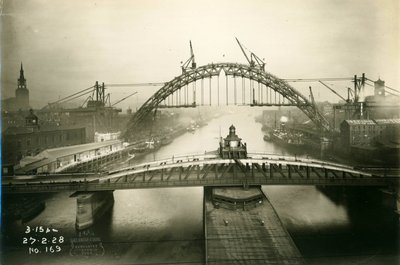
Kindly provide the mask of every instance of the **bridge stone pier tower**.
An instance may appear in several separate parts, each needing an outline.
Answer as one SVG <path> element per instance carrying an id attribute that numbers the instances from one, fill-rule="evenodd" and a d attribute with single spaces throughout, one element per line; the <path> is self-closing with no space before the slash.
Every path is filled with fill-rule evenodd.
<path id="1" fill-rule="evenodd" d="M 76 227 L 79 231 L 87 228 L 91 226 L 104 215 L 107 211 L 111 209 L 114 203 L 113 191 L 97 191 L 95 192 L 77 192 L 70 196 L 72 197 L 76 197 L 77 202 L 76 223 Z"/>

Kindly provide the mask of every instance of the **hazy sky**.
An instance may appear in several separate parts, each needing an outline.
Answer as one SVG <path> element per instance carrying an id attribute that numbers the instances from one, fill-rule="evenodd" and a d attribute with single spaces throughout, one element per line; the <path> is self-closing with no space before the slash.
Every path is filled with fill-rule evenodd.
<path id="1" fill-rule="evenodd" d="M 192 40 L 198 65 L 214 62 L 246 62 L 234 39 L 236 35 L 244 45 L 266 61 L 266 70 L 282 78 L 347 77 L 365 72 L 368 77 L 374 80 L 381 76 L 390 87 L 399 88 L 399 0 L 279 0 L 275 1 L 259 0 L 222 0 L 218 1 L 158 0 L 117 1 L 107 0 L 3 0 L 1 53 L 2 57 L 2 98 L 14 96 L 19 70 L 19 63 L 23 61 L 30 91 L 31 105 L 39 107 L 58 98 L 91 86 L 96 80 L 107 83 L 165 82 L 180 74 L 180 63 L 189 57 L 188 41 Z M 142 88 L 113 88 L 110 92 L 114 101 L 136 90 L 140 92 L 139 101 L 143 101 L 154 90 L 153 86 Z M 317 96 L 322 99 L 333 95 L 320 85 L 314 84 Z M 124 108 L 135 105 L 137 99 L 133 97 L 120 106 Z M 293 84 L 302 92 L 308 84 Z M 339 90 L 345 91 L 344 87 L 336 85 Z"/>

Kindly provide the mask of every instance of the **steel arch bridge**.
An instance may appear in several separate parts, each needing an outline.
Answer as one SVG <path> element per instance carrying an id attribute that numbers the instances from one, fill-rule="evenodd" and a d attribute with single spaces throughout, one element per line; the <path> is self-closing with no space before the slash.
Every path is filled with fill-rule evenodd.
<path id="1" fill-rule="evenodd" d="M 124 135 L 125 138 L 130 138 L 132 134 L 144 119 L 164 101 L 170 95 L 191 83 L 207 78 L 211 78 L 214 76 L 219 76 L 223 70 L 226 76 L 240 77 L 255 81 L 271 89 L 280 94 L 290 102 L 290 105 L 296 106 L 305 113 L 316 126 L 322 130 L 329 131 L 330 127 L 328 122 L 311 102 L 303 95 L 284 81 L 277 77 L 257 67 L 243 64 L 233 63 L 213 63 L 185 71 L 180 75 L 168 82 L 144 103 L 131 119 L 127 126 L 127 130 Z M 255 106 L 264 106 L 261 104 L 257 104 L 254 100 L 248 105 Z"/>

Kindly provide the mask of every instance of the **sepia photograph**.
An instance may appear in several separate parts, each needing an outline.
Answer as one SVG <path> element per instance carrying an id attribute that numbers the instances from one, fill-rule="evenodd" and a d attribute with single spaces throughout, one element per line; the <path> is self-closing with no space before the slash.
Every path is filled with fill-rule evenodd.
<path id="1" fill-rule="evenodd" d="M 336 265 L 400 265 L 400 1 L 394 0 L 92 0 L 0 0 L 1 168 L 0 264 L 9 265 L 231 265 L 235 264 Z"/>

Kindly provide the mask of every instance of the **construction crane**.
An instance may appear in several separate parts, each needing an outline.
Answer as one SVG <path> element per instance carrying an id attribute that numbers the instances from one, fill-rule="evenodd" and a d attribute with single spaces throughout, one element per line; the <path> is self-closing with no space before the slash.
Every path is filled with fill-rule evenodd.
<path id="1" fill-rule="evenodd" d="M 136 94 L 137 94 L 137 92 L 133 92 L 135 93 L 132 93 L 129 95 L 119 100 L 111 105 L 111 107 L 112 107 L 123 101 L 132 96 Z"/>
<path id="2" fill-rule="evenodd" d="M 255 67 L 259 68 L 264 71 L 265 71 L 265 64 L 263 60 L 262 60 L 256 55 L 253 52 L 249 51 L 250 53 L 250 59 L 248 56 L 242 45 L 236 37 L 235 38 L 244 55 L 246 59 L 250 65 L 250 67 Z"/>
<path id="3" fill-rule="evenodd" d="M 195 57 L 194 54 L 191 41 L 190 42 L 190 53 L 191 55 L 187 61 L 181 66 L 182 68 L 182 73 L 184 73 L 189 69 L 189 66 L 191 62 L 191 67 L 190 67 L 191 69 L 195 69 L 196 67 Z"/>
<path id="4" fill-rule="evenodd" d="M 360 97 L 361 91 L 363 91 L 365 83 L 366 78 L 365 77 L 365 73 L 363 73 L 361 78 L 357 78 L 357 75 L 354 75 L 354 81 L 353 79 L 354 85 L 354 102 L 358 102 Z"/>
<path id="5" fill-rule="evenodd" d="M 348 91 L 348 97 L 347 95 L 348 99 L 348 102 L 351 102 L 350 96 L 350 94 L 353 99 L 354 95 L 352 89 L 353 88 L 347 87 Z"/>
<path id="6" fill-rule="evenodd" d="M 336 95 L 346 102 L 349 102 L 350 99 L 348 99 L 350 98 L 346 99 L 338 93 L 333 89 L 326 84 L 320 80 L 317 81 L 326 87 Z"/>
<path id="7" fill-rule="evenodd" d="M 94 89 L 95 91 L 95 86 L 92 86 L 85 89 L 79 91 L 68 96 L 62 98 L 58 100 L 53 102 L 49 102 L 47 106 L 46 104 L 42 109 L 50 108 L 55 106 L 58 104 L 64 103 L 75 99 L 88 94 L 93 93 Z"/>
<path id="8" fill-rule="evenodd" d="M 309 86 L 310 93 L 310 97 L 312 105 L 315 107 L 316 107 L 316 105 L 314 97 L 311 86 Z"/>

